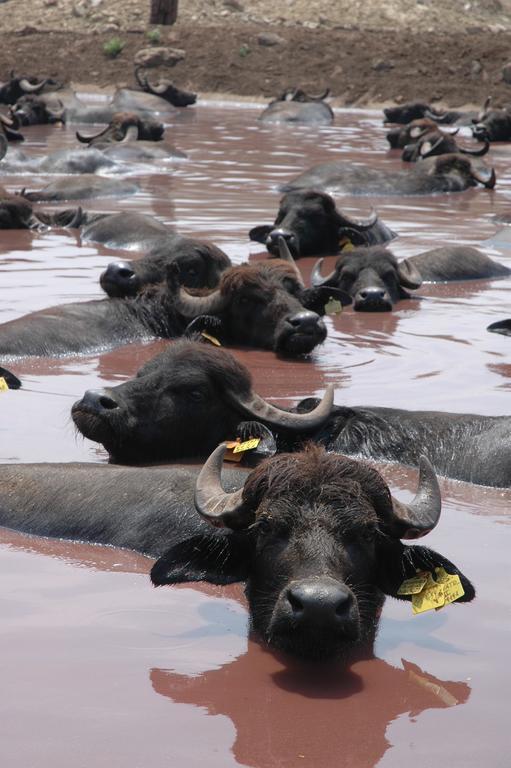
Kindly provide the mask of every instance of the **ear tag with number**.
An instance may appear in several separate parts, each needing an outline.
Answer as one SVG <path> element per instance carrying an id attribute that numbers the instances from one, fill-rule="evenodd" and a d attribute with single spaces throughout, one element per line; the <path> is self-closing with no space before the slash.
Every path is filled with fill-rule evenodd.
<path id="1" fill-rule="evenodd" d="M 330 315 L 336 315 L 341 313 L 343 309 L 342 304 L 340 301 L 331 296 L 330 295 L 328 302 L 324 306 L 324 310 L 325 314 Z"/>
<path id="2" fill-rule="evenodd" d="M 9 390 L 9 387 L 5 378 L 4 377 L 0 377 L 0 392 Z"/>
<path id="3" fill-rule="evenodd" d="M 218 346 L 220 347 L 221 345 L 220 341 L 215 337 L 204 331 L 203 332 L 202 330 L 200 335 L 210 343 L 213 345 Z"/>
<path id="4" fill-rule="evenodd" d="M 444 568 L 438 567 L 435 570 L 435 579 L 432 573 L 425 571 L 418 571 L 416 575 L 404 581 L 400 586 L 397 592 L 398 595 L 411 595 L 412 609 L 414 615 L 431 610 L 438 610 L 462 597 L 465 593 L 458 575 L 452 575 L 447 573 Z"/>
<path id="5" fill-rule="evenodd" d="M 444 591 L 445 605 L 454 602 L 465 594 L 461 581 L 458 575 L 450 575 L 443 568 L 437 567 L 435 570 L 438 583 L 442 585 Z"/>
<path id="6" fill-rule="evenodd" d="M 421 592 L 412 596 L 412 609 L 414 615 L 430 610 L 442 608 L 445 604 L 445 598 L 443 585 L 436 583 L 431 576 L 426 585 Z"/>
<path id="7" fill-rule="evenodd" d="M 261 438 L 255 438 L 242 442 L 238 440 L 226 442 L 227 449 L 224 456 L 225 461 L 229 461 L 240 462 L 243 458 L 245 452 L 256 449 L 261 441 Z"/>
<path id="8" fill-rule="evenodd" d="M 411 595 L 420 593 L 428 581 L 429 573 L 425 572 L 418 572 L 416 576 L 402 582 L 397 592 L 398 595 Z"/>

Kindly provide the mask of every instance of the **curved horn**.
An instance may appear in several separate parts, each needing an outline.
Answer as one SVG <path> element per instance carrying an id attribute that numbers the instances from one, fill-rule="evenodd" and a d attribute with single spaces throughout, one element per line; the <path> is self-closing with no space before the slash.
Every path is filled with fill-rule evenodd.
<path id="1" fill-rule="evenodd" d="M 424 536 L 434 529 L 439 520 L 441 512 L 441 495 L 435 472 L 429 460 L 423 454 L 419 460 L 419 481 L 417 491 L 413 500 L 408 505 L 392 497 L 392 513 L 389 526 L 391 535 L 399 538 L 414 539 Z"/>
<path id="2" fill-rule="evenodd" d="M 330 92 L 330 88 L 326 88 L 320 95 L 314 96 L 310 95 L 306 92 L 307 99 L 311 101 L 321 101 L 325 99 L 329 96 Z"/>
<path id="3" fill-rule="evenodd" d="M 194 498 L 194 504 L 197 511 L 207 522 L 216 527 L 226 527 L 233 528 L 246 527 L 251 521 L 247 514 L 242 514 L 243 504 L 243 487 L 233 493 L 224 492 L 221 482 L 221 472 L 226 446 L 223 442 L 213 452 L 206 461 L 197 477 Z"/>
<path id="4" fill-rule="evenodd" d="M 196 296 L 187 292 L 181 285 L 174 301 L 174 306 L 179 313 L 186 317 L 193 318 L 202 315 L 213 315 L 221 312 L 225 305 L 226 299 L 218 289 L 204 296 Z"/>
<path id="5" fill-rule="evenodd" d="M 130 141 L 134 141 L 138 140 L 139 132 L 139 128 L 135 125 L 131 125 L 126 129 L 124 137 L 121 141 L 124 142 Z"/>
<path id="6" fill-rule="evenodd" d="M 372 207 L 370 215 L 366 219 L 362 219 L 356 220 L 352 218 L 348 215 L 344 213 L 339 214 L 342 221 L 352 228 L 362 231 L 370 229 L 377 222 L 378 216 L 376 210 Z"/>
<path id="7" fill-rule="evenodd" d="M 67 225 L 66 223 L 66 228 L 78 228 L 82 222 L 83 216 L 83 211 L 82 207 L 78 206 L 73 217 Z"/>
<path id="8" fill-rule="evenodd" d="M 280 259 L 287 262 L 292 265 L 295 275 L 299 283 L 303 287 L 305 287 L 304 281 L 300 271 L 294 259 L 293 258 L 286 241 L 283 236 L 278 236 L 277 240 L 279 249 L 279 255 Z"/>
<path id="9" fill-rule="evenodd" d="M 104 129 L 97 134 L 96 135 L 86 136 L 82 134 L 77 130 L 75 134 L 79 142 L 89 144 L 94 140 L 102 136 L 109 130 L 110 126 L 106 126 L 108 127 Z"/>
<path id="10" fill-rule="evenodd" d="M 168 87 L 166 83 L 160 83 L 156 86 L 153 86 L 146 78 L 146 85 L 149 91 L 154 94 L 156 95 L 160 95 L 164 93 L 167 89 L 167 87 Z"/>
<path id="11" fill-rule="evenodd" d="M 472 170 L 472 175 L 474 179 L 489 189 L 494 189 L 496 182 L 496 176 L 494 168 L 491 168 L 491 170 L 487 169 L 483 169 L 476 171 Z"/>
<path id="12" fill-rule="evenodd" d="M 140 73 L 143 68 L 139 66 L 137 66 L 134 73 L 135 75 L 136 80 L 139 86 L 144 90 L 147 86 L 147 77 L 143 77 Z"/>
<path id="13" fill-rule="evenodd" d="M 482 110 L 478 113 L 477 120 L 477 121 L 481 121 L 485 116 L 490 106 L 492 101 L 492 97 L 488 96 L 485 101 L 483 105 Z"/>
<path id="14" fill-rule="evenodd" d="M 2 114 L 0 114 L 0 121 L 5 125 L 8 127 L 14 127 L 14 121 L 6 116 Z"/>
<path id="15" fill-rule="evenodd" d="M 424 117 L 431 119 L 437 123 L 444 124 L 449 122 L 447 114 L 436 113 L 430 109 L 426 109 L 424 113 Z"/>
<path id="16" fill-rule="evenodd" d="M 460 148 L 460 152 L 467 155 L 476 156 L 483 156 L 488 153 L 490 147 L 490 143 L 486 138 L 484 141 L 484 146 L 479 150 L 472 150 Z"/>
<path id="17" fill-rule="evenodd" d="M 419 149 L 419 156 L 423 159 L 432 156 L 437 148 L 441 145 L 445 138 L 445 135 L 440 135 L 434 143 L 431 143 L 431 140 L 425 141 L 422 143 Z"/>
<path id="18" fill-rule="evenodd" d="M 314 287 L 320 287 L 326 285 L 336 277 L 337 269 L 335 268 L 328 276 L 324 277 L 322 276 L 321 271 L 322 265 L 324 261 L 324 258 L 320 258 L 316 263 L 313 268 L 311 275 L 311 285 Z"/>
<path id="19" fill-rule="evenodd" d="M 241 408 L 252 417 L 276 427 L 296 431 L 304 431 L 315 430 L 322 426 L 331 414 L 334 400 L 334 384 L 328 384 L 322 399 L 318 406 L 308 413 L 294 413 L 283 411 L 267 402 L 257 394 L 251 391 L 247 397 L 243 398 L 230 396 L 235 405 Z"/>
<path id="20" fill-rule="evenodd" d="M 46 79 L 34 85 L 29 82 L 26 78 L 22 78 L 19 82 L 21 89 L 27 93 L 36 93 L 41 91 L 43 87 L 47 84 L 48 80 Z"/>

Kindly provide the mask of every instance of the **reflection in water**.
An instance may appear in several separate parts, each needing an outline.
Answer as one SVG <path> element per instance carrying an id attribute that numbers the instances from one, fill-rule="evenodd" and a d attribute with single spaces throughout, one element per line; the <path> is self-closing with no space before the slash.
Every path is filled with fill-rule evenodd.
<path id="1" fill-rule="evenodd" d="M 236 739 L 233 750 L 238 763 L 256 768 L 270 768 L 303 764 L 325 768 L 373 768 L 389 746 L 385 734 L 388 725 L 403 713 L 413 719 L 426 709 L 451 707 L 467 702 L 471 688 L 465 683 L 440 680 L 403 659 L 401 668 L 396 668 L 375 657 L 356 662 L 347 671 L 336 668 L 302 668 L 285 666 L 270 653 L 250 648 L 249 652 L 230 664 L 196 677 L 185 677 L 163 669 L 152 669 L 150 675 L 151 684 L 156 692 L 175 701 L 205 707 L 210 715 L 226 714 L 236 726 Z"/>

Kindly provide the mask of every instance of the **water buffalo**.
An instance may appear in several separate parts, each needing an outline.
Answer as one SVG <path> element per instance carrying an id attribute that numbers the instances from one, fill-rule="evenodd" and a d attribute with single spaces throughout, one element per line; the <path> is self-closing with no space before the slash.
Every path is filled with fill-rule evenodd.
<path id="1" fill-rule="evenodd" d="M 107 197 L 123 197 L 134 194 L 140 189 L 136 183 L 122 179 L 102 177 L 94 174 L 83 174 L 77 177 L 56 179 L 38 191 L 27 191 L 23 189 L 20 194 L 26 199 L 35 202 L 57 202 L 71 200 L 82 200 Z"/>
<path id="2" fill-rule="evenodd" d="M 26 94 L 33 94 L 40 93 L 46 88 L 59 88 L 60 86 L 57 82 L 49 78 L 38 79 L 34 77 L 16 77 L 11 71 L 10 78 L 7 82 L 0 84 L 0 104 L 13 105 L 18 99 Z"/>
<path id="3" fill-rule="evenodd" d="M 22 125 L 46 124 L 55 122 L 76 123 L 109 123 L 115 113 L 125 111 L 135 111 L 142 117 L 150 119 L 156 114 L 166 119 L 172 118 L 177 112 L 165 100 L 153 95 L 127 89 L 118 89 L 114 94 L 112 100 L 106 104 L 94 105 L 88 104 L 80 99 L 73 91 L 67 90 L 46 94 L 29 94 L 18 99 L 11 109 L 12 116 L 19 120 Z"/>
<path id="4" fill-rule="evenodd" d="M 109 264 L 100 277 L 100 285 L 110 297 L 121 297 L 134 296 L 147 286 L 161 282 L 165 279 L 167 268 L 171 263 L 176 263 L 179 269 L 179 280 L 185 286 L 191 288 L 214 288 L 218 285 L 222 272 L 232 265 L 230 260 L 224 252 L 211 243 L 181 236 L 176 233 L 169 233 L 163 241 L 138 260 L 113 262 Z"/>
<path id="5" fill-rule="evenodd" d="M 98 149 L 60 150 L 41 156 L 29 156 L 19 150 L 12 150 L 8 152 L 8 143 L 5 137 L 0 132 L 0 173 L 11 174 L 37 173 L 46 174 L 70 174 L 93 173 L 99 170 L 115 168 L 116 163 Z"/>
<path id="6" fill-rule="evenodd" d="M 475 248 L 468 246 L 445 246 L 429 250 L 398 262 L 394 255 L 382 245 L 366 249 L 356 249 L 339 257 L 332 272 L 324 278 L 321 274 L 322 258 L 316 265 L 312 274 L 312 284 L 317 287 L 328 286 L 337 288 L 351 296 L 354 309 L 358 311 L 390 311 L 400 299 L 410 298 L 408 291 L 418 289 L 423 282 L 443 282 L 474 279 L 485 279 L 508 276 L 511 272 L 507 267 L 496 262 Z"/>
<path id="7" fill-rule="evenodd" d="M 479 116 L 479 118 L 473 121 L 472 131 L 473 135 L 477 140 L 486 142 L 507 141 L 511 141 L 511 110 L 505 108 L 501 109 L 492 109 Z"/>
<path id="8" fill-rule="evenodd" d="M 388 132 L 386 137 L 392 149 L 403 148 L 402 160 L 414 162 L 419 159 L 435 155 L 458 153 L 476 156 L 483 156 L 489 151 L 489 142 L 485 142 L 485 147 L 479 150 L 471 150 L 459 147 L 454 137 L 458 131 L 458 128 L 452 133 L 447 133 L 439 129 L 437 125 L 431 119 L 423 119 L 413 121 L 405 126 L 393 128 Z"/>
<path id="9" fill-rule="evenodd" d="M 332 161 L 312 167 L 281 188 L 285 192 L 311 188 L 327 190 L 339 194 L 359 196 L 366 195 L 420 195 L 463 191 L 479 184 L 492 190 L 496 182 L 495 171 L 474 163 L 470 158 L 456 154 L 448 154 L 429 158 L 404 171 L 398 171 L 353 164 L 342 161 Z"/>
<path id="10" fill-rule="evenodd" d="M 16 129 L 20 126 L 16 121 L 0 113 L 0 131 L 5 137 L 9 141 L 24 141 L 24 136 Z"/>
<path id="11" fill-rule="evenodd" d="M 277 260 L 229 268 L 223 274 L 218 288 L 207 294 L 195 295 L 181 287 L 177 268 L 173 264 L 167 271 L 167 282 L 148 289 L 132 299 L 115 298 L 66 304 L 33 313 L 0 325 L 0 355 L 4 357 L 51 356 L 82 353 L 108 349 L 151 338 L 171 338 L 182 335 L 190 323 L 205 316 L 213 317 L 223 339 L 232 343 L 270 349 L 282 355 L 293 356 L 309 353 L 326 338 L 326 328 L 321 318 L 331 289 L 305 289 L 292 264 Z"/>
<path id="12" fill-rule="evenodd" d="M 310 96 L 300 89 L 287 89 L 276 99 L 272 101 L 260 115 L 258 119 L 266 123 L 288 123 L 315 126 L 320 125 L 329 125 L 333 122 L 334 114 L 331 108 L 324 100 L 330 94 L 328 89 L 318 96 Z"/>
<path id="13" fill-rule="evenodd" d="M 475 111 L 437 110 L 426 102 L 410 102 L 405 104 L 384 109 L 385 123 L 393 123 L 406 125 L 412 121 L 419 120 L 425 118 L 432 120 L 436 123 L 441 124 L 470 125 L 474 118 L 477 118 L 479 113 Z M 487 99 L 482 111 L 485 111 L 491 99 Z"/>
<path id="14" fill-rule="evenodd" d="M 395 499 L 378 471 L 363 463 L 316 448 L 267 460 L 245 477 L 229 471 L 226 491 L 220 482 L 224 445 L 215 450 L 198 475 L 190 469 L 100 467 L 92 465 L 7 465 L 0 468 L 0 524 L 33 534 L 82 540 L 129 548 L 158 558 L 151 570 L 151 581 L 156 585 L 206 581 L 220 585 L 245 580 L 251 625 L 270 646 L 307 659 L 341 658 L 346 664 L 353 653 L 373 644 L 385 595 L 411 601 L 411 595 L 400 595 L 401 583 L 423 569 L 437 579 L 436 567 L 460 578 L 462 589 L 459 602 L 469 602 L 475 598 L 474 586 L 452 562 L 426 547 L 404 545 L 400 539 L 414 539 L 428 534 L 439 522 L 442 501 L 436 478 L 427 460 L 423 458 L 416 496 L 408 504 Z"/>
<path id="15" fill-rule="evenodd" d="M 149 251 L 156 247 L 165 245 L 169 238 L 175 237 L 175 233 L 165 225 L 152 216 L 135 212 L 123 212 L 112 214 L 100 214 L 88 213 L 84 219 L 80 234 L 83 242 L 96 242 L 111 248 L 142 251 Z"/>
<path id="16" fill-rule="evenodd" d="M 142 89 L 148 93 L 156 96 L 168 102 L 175 107 L 185 107 L 196 103 L 197 98 L 196 94 L 178 89 L 169 81 L 165 80 L 161 80 L 155 85 L 149 82 L 146 73 L 143 74 L 143 68 L 137 67 L 135 70 L 135 78 Z"/>
<path id="17" fill-rule="evenodd" d="M 107 126 L 97 134 L 86 136 L 79 132 L 76 132 L 77 139 L 81 142 L 101 149 L 109 145 L 114 142 L 119 142 L 125 140 L 137 140 L 160 141 L 162 138 L 165 130 L 163 124 L 151 118 L 142 117 L 136 113 L 132 112 L 115 112 Z"/>
<path id="18" fill-rule="evenodd" d="M 274 224 L 258 226 L 250 230 L 249 235 L 251 240 L 265 244 L 268 251 L 275 256 L 279 254 L 279 238 L 284 238 L 294 258 L 304 256 L 326 254 L 335 254 L 348 242 L 355 245 L 370 245 L 387 241 L 397 236 L 386 225 L 379 221 L 375 213 L 365 220 L 356 220 L 336 209 L 335 203 L 330 195 L 310 189 L 289 192 L 280 201 L 279 208 Z"/>
<path id="19" fill-rule="evenodd" d="M 322 401 L 309 397 L 289 411 L 272 407 L 252 392 L 250 373 L 226 351 L 195 342 L 180 341 L 174 344 L 143 367 L 135 378 L 115 387 L 89 392 L 72 407 L 74 423 L 85 436 L 104 445 L 113 460 L 143 463 L 156 460 L 201 455 L 217 440 L 232 440 L 238 424 L 254 417 L 273 431 L 279 450 L 298 450 L 306 440 L 321 443 L 327 450 L 418 467 L 420 452 L 427 454 L 438 473 L 452 478 L 488 486 L 507 487 L 511 486 L 511 418 L 431 411 L 414 411 L 393 408 L 356 406 L 332 406 L 332 391 L 328 388 Z M 295 414 L 311 416 L 316 422 L 316 428 L 309 422 L 303 427 L 291 418 Z"/>
<path id="20" fill-rule="evenodd" d="M 78 227 L 82 218 L 82 209 L 71 209 L 53 212 L 34 211 L 30 202 L 19 195 L 12 195 L 0 187 L 0 229 L 25 229 L 40 230 L 49 227 L 59 227 L 74 228 Z"/>

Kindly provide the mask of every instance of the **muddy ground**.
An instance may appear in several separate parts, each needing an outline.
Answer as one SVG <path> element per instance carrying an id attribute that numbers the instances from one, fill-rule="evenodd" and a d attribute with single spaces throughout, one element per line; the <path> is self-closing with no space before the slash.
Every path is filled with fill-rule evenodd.
<path id="1" fill-rule="evenodd" d="M 491 93 L 497 103 L 511 102 L 511 87 L 502 82 L 501 67 L 511 59 L 511 3 L 495 0 L 468 3 L 457 0 L 399 0 L 358 2 L 317 0 L 288 0 L 274 6 L 267 0 L 242 4 L 243 0 L 217 0 L 206 4 L 193 0 L 182 1 L 177 25 L 157 31 L 159 45 L 168 43 L 186 50 L 186 60 L 167 73 L 177 85 L 203 93 L 219 92 L 267 98 L 290 86 L 298 85 L 315 91 L 330 86 L 336 104 L 362 105 L 419 98 L 454 106 L 481 103 Z M 12 69 L 24 74 L 42 74 L 81 83 L 133 85 L 132 65 L 134 52 L 149 45 L 147 20 L 148 2 L 111 0 L 8 0 L 0 5 L 0 80 Z M 105 56 L 102 45 L 117 36 L 125 46 L 115 59 Z M 260 44 L 260 35 L 277 35 L 280 41 L 270 46 Z"/>

